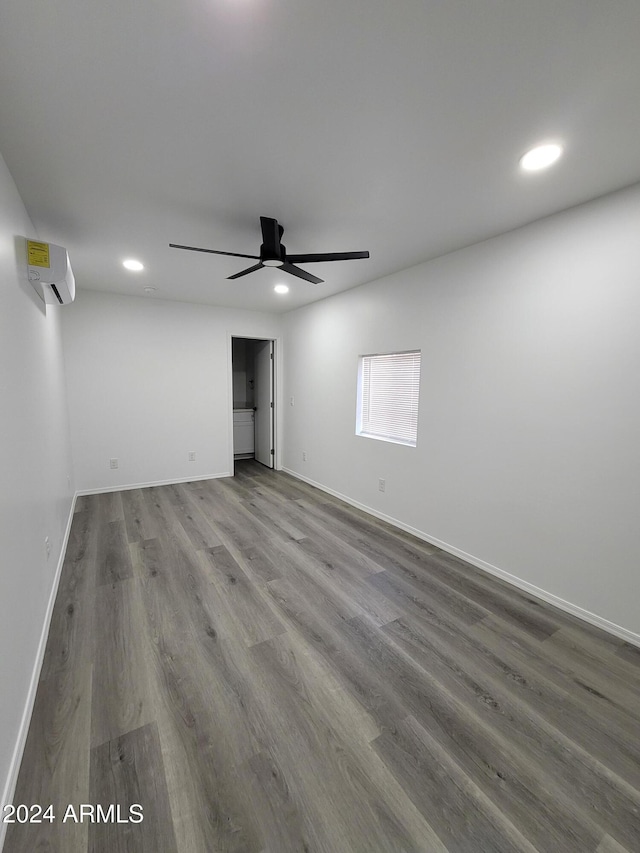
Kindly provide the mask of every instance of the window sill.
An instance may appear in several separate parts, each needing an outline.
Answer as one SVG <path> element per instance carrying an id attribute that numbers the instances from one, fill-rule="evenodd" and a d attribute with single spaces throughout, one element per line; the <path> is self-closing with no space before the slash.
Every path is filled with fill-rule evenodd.
<path id="1" fill-rule="evenodd" d="M 406 441 L 401 439 L 394 438 L 361 432 L 356 432 L 356 436 L 395 444 L 413 448 L 417 447 L 417 442 Z"/>

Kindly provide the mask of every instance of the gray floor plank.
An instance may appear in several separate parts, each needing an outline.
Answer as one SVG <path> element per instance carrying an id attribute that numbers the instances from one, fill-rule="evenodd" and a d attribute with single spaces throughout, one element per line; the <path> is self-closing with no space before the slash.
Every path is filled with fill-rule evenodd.
<path id="1" fill-rule="evenodd" d="M 159 737 L 156 724 L 148 724 L 92 749 L 90 765 L 90 785 L 89 804 L 102 807 L 102 813 L 109 819 L 90 823 L 88 845 L 89 853 L 118 853 L 128 851 L 139 853 L 174 853 L 178 851 L 170 808 Z M 111 818 L 109 809 L 114 809 L 116 820 Z"/>
<path id="2" fill-rule="evenodd" d="M 89 761 L 91 709 L 91 666 L 81 666 L 75 661 L 73 669 L 57 671 L 46 680 L 40 682 L 13 802 L 30 806 L 37 803 L 45 809 L 52 804 L 55 818 L 53 822 L 9 825 L 3 853 L 33 853 L 40 850 L 58 853 L 86 853 L 88 838 L 88 825 L 64 820 L 68 805 L 89 802 Z"/>
<path id="3" fill-rule="evenodd" d="M 144 665 L 144 638 L 142 630 L 142 609 L 138 579 L 131 578 L 117 583 L 103 585 L 96 590 L 93 619 L 93 658 L 94 666 L 92 690 L 91 741 L 93 747 L 138 728 L 155 718 Z"/>
<path id="4" fill-rule="evenodd" d="M 583 755 L 569 738 L 549 725 L 544 717 L 544 698 L 540 696 L 534 681 L 514 668 L 503 674 L 499 666 L 471 654 L 469 645 L 441 640 L 409 626 L 408 620 L 400 620 L 382 629 L 415 658 L 434 680 L 427 709 L 420 703 L 413 704 L 421 723 L 431 731 L 466 772 L 505 812 L 518 817 L 518 823 L 526 837 L 542 850 L 555 849 L 578 852 L 595 847 L 603 826 L 592 819 L 593 812 L 604 813 L 604 825 L 613 827 L 606 816 L 607 804 L 614 804 L 618 820 L 616 830 L 628 839 L 640 831 L 633 799 L 629 799 L 627 786 L 610 785 L 605 766 L 585 764 Z M 566 753 L 573 753 L 572 763 L 567 764 Z"/>
<path id="5" fill-rule="evenodd" d="M 161 524 L 154 513 L 149 499 L 144 493 L 151 490 L 138 489 L 130 489 L 120 493 L 124 512 L 128 541 L 132 542 L 156 538 L 162 530 Z"/>
<path id="6" fill-rule="evenodd" d="M 248 577 L 226 548 L 220 546 L 200 553 L 199 560 L 202 570 L 213 586 L 211 596 L 217 605 L 221 629 L 229 638 L 238 640 L 250 646 L 283 633 L 286 629 L 271 605 L 268 597 L 263 595 L 260 589 Z"/>
<path id="7" fill-rule="evenodd" d="M 396 774 L 411 797 L 419 806 L 449 850 L 464 853 L 536 853 L 536 849 L 517 828 L 468 777 L 434 738 L 412 718 L 401 721 L 393 732 L 385 731 L 373 744 Z"/>
<path id="8" fill-rule="evenodd" d="M 91 646 L 98 540 L 100 527 L 94 508 L 75 514 L 53 612 L 40 678 L 45 681 L 55 672 L 81 670 L 92 661 Z"/>
<path id="9" fill-rule="evenodd" d="M 607 702 L 595 697 L 588 691 L 581 691 L 582 695 L 576 696 L 575 688 L 571 693 L 558 688 L 555 702 L 540 695 L 540 718 L 551 727 L 572 740 L 581 754 L 587 755 L 600 765 L 607 767 L 636 790 L 640 790 L 640 740 L 632 734 L 636 727 Z M 513 645 L 506 644 L 504 638 L 508 636 L 509 626 L 494 618 L 469 629 L 489 648 L 505 657 L 507 661 L 539 677 L 541 669 L 540 661 L 533 650 L 526 654 Z M 553 666 L 548 665 L 548 678 L 544 680 L 550 690 L 553 682 L 558 680 Z M 640 823 L 637 831 L 640 838 Z M 598 701 L 601 707 L 594 707 Z"/>
<path id="10" fill-rule="evenodd" d="M 90 501 L 96 508 L 102 522 L 124 521 L 124 512 L 121 492 L 108 492 L 91 496 Z"/>
<path id="11" fill-rule="evenodd" d="M 270 748 L 290 789 L 294 791 L 310 848 L 328 853 L 335 850 L 366 850 L 372 853 L 385 853 L 389 849 L 409 851 L 438 850 L 443 847 L 428 823 L 415 818 L 404 793 L 399 809 L 397 797 L 392 800 L 388 793 L 395 781 L 388 771 L 381 773 L 367 740 L 378 731 L 368 714 L 337 684 L 328 690 L 332 680 L 324 666 L 315 666 L 298 639 L 292 639 L 286 635 L 252 647 L 251 653 L 258 666 L 256 677 L 262 684 L 259 699 L 275 734 Z"/>
<path id="12" fill-rule="evenodd" d="M 624 847 L 609 836 L 605 836 L 601 843 L 598 847 L 596 853 L 633 853 L 630 849 Z"/>
<path id="13" fill-rule="evenodd" d="M 107 521 L 100 526 L 98 540 L 96 574 L 96 584 L 100 586 L 131 578 L 133 573 L 125 525 L 125 521 Z"/>

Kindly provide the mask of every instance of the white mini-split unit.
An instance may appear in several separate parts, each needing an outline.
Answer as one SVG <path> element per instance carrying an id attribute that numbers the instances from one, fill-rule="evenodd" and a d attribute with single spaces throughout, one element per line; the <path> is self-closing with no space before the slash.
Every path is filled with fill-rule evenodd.
<path id="1" fill-rule="evenodd" d="M 75 280 L 70 264 L 67 249 L 53 244 L 27 240 L 26 245 L 27 253 L 28 277 L 30 282 L 40 297 L 46 303 L 61 305 L 70 304 L 75 299 Z"/>

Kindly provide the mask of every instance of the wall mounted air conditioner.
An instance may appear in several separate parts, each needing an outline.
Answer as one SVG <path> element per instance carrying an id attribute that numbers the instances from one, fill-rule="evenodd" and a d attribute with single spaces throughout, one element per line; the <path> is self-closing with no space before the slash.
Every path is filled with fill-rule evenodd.
<path id="1" fill-rule="evenodd" d="M 67 250 L 61 246 L 37 241 L 26 240 L 28 276 L 30 282 L 40 297 L 46 303 L 61 305 L 70 304 L 75 299 L 75 280 L 70 264 Z"/>

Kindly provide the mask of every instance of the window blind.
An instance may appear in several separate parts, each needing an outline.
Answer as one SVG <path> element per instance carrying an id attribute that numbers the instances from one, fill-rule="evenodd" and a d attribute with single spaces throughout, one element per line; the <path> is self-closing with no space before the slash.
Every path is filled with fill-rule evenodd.
<path id="1" fill-rule="evenodd" d="M 417 440 L 417 431 L 421 354 L 420 351 L 361 356 L 360 390 L 360 413 L 359 434 L 409 444 L 415 447 Z"/>

